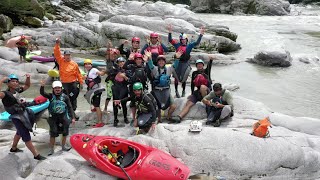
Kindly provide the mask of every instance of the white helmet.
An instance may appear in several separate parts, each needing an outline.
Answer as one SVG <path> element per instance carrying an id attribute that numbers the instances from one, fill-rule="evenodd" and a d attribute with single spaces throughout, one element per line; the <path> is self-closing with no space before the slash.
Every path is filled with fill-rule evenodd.
<path id="1" fill-rule="evenodd" d="M 62 87 L 62 85 L 61 81 L 54 81 L 52 84 L 52 88 L 59 87 L 63 88 Z"/>
<path id="2" fill-rule="evenodd" d="M 193 121 L 191 121 L 190 126 L 190 127 L 189 131 L 194 132 L 198 132 L 202 131 L 202 122 L 197 120 Z"/>

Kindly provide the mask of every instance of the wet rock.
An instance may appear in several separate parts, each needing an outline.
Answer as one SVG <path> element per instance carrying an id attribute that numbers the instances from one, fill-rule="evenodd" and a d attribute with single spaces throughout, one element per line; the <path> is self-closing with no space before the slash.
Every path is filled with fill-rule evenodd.
<path id="1" fill-rule="evenodd" d="M 11 18 L 5 15 L 1 14 L 0 15 L 0 29 L 4 30 L 3 31 L 3 33 L 9 32 L 12 28 L 13 29 L 14 26 Z M 0 37 L 2 35 L 1 33 Z"/>
<path id="2" fill-rule="evenodd" d="M 76 10 L 80 10 L 81 9 L 90 7 L 90 5 L 92 2 L 92 0 L 64 0 L 62 1 L 63 5 L 64 5 Z"/>
<path id="3" fill-rule="evenodd" d="M 29 17 L 25 17 L 24 20 L 25 24 L 30 25 L 28 26 L 39 28 L 37 27 L 42 27 L 43 23 L 44 22 L 39 19 L 40 18 L 33 17 L 27 16 Z"/>
<path id="4" fill-rule="evenodd" d="M 97 22 L 99 22 L 99 14 L 94 13 L 90 12 L 86 14 L 84 18 L 86 21 Z"/>
<path id="5" fill-rule="evenodd" d="M 283 67 L 287 67 L 291 66 L 292 58 L 289 52 L 288 51 L 284 52 L 269 52 L 263 51 L 258 53 L 252 58 L 248 59 L 248 62 L 254 63 L 265 66 L 274 66 Z"/>

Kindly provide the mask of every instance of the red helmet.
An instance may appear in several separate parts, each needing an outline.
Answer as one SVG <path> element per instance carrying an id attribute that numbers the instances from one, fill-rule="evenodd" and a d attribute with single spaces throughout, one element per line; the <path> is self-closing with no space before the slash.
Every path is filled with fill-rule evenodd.
<path id="1" fill-rule="evenodd" d="M 139 58 L 143 58 L 143 55 L 140 53 L 135 53 L 134 58 L 135 59 Z"/>
<path id="2" fill-rule="evenodd" d="M 133 37 L 132 40 L 132 42 L 140 42 L 140 38 L 138 37 Z"/>
<path id="3" fill-rule="evenodd" d="M 114 54 L 119 55 L 120 53 L 120 51 L 119 50 L 114 48 L 110 48 L 109 50 L 110 54 Z"/>
<path id="4" fill-rule="evenodd" d="M 150 34 L 150 38 L 158 38 L 160 36 L 156 33 L 154 32 Z"/>
<path id="5" fill-rule="evenodd" d="M 25 35 L 21 35 L 21 39 L 25 39 L 26 38 Z"/>

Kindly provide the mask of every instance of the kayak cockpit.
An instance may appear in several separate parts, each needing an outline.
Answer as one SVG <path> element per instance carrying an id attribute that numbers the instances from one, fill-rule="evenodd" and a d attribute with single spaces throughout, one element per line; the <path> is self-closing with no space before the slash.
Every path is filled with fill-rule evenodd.
<path id="1" fill-rule="evenodd" d="M 116 167 L 118 166 L 118 165 L 117 161 L 123 168 L 127 168 L 134 164 L 137 160 L 139 155 L 139 151 L 135 148 L 126 143 L 109 139 L 103 141 L 99 143 L 99 146 L 97 146 L 97 150 L 99 158 L 103 160 L 106 164 Z"/>

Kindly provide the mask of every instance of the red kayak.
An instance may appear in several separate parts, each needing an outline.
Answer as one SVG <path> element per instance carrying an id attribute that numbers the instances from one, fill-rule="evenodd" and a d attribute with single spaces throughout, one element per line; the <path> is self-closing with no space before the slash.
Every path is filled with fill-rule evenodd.
<path id="1" fill-rule="evenodd" d="M 170 155 L 155 148 L 140 144 L 132 141 L 110 136 L 96 136 L 85 134 L 76 134 L 71 136 L 70 141 L 72 146 L 80 155 L 94 166 L 111 175 L 122 179 L 143 180 L 185 180 L 188 178 L 190 171 L 188 167 Z M 121 165 L 122 169 L 117 165 Z"/>

